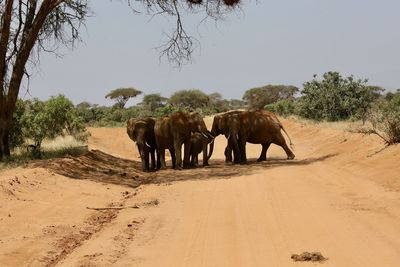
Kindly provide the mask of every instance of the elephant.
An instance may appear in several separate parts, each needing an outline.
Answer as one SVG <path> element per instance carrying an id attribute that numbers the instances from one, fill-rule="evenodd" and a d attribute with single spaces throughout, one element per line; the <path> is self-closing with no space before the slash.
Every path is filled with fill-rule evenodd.
<path id="1" fill-rule="evenodd" d="M 235 110 L 219 114 L 214 116 L 211 132 L 211 134 L 215 137 L 221 134 L 225 135 L 227 139 L 227 145 L 225 151 L 226 162 L 232 162 L 232 149 L 234 153 L 234 163 L 240 163 L 239 142 L 239 134 L 241 130 L 241 114 L 245 111 Z M 210 153 L 212 154 L 214 143 L 210 144 Z"/>
<path id="2" fill-rule="evenodd" d="M 193 167 L 197 165 L 198 163 L 198 156 L 202 151 L 203 153 L 203 166 L 209 166 L 208 161 L 212 155 L 212 151 L 210 150 L 211 153 L 207 155 L 207 145 L 214 142 L 214 138 L 208 137 L 206 137 L 201 134 L 197 132 L 196 133 L 192 133 L 191 137 L 190 156 L 190 165 Z"/>
<path id="3" fill-rule="evenodd" d="M 135 141 L 138 148 L 141 160 L 142 166 L 142 171 L 150 171 L 156 169 L 156 161 L 155 154 L 157 149 L 155 135 L 154 131 L 155 119 L 149 117 L 140 119 L 134 118 L 129 119 L 127 123 L 127 133 L 131 140 Z M 159 156 L 157 151 L 157 168 L 159 165 Z M 149 155 L 151 155 L 151 166 L 149 166 Z"/>
<path id="4" fill-rule="evenodd" d="M 227 146 L 225 152 L 226 162 L 232 162 L 232 151 L 234 155 L 234 163 L 246 163 L 247 160 L 245 148 L 246 142 L 262 145 L 262 151 L 257 161 L 265 161 L 267 151 L 271 143 L 274 143 L 282 147 L 285 151 L 289 159 L 293 159 L 295 156 L 286 144 L 286 142 L 280 131 L 282 129 L 288 137 L 291 145 L 292 143 L 289 136 L 276 115 L 271 112 L 263 110 L 254 110 L 244 111 L 237 110 L 215 115 L 212 127 L 211 132 L 215 137 L 220 134 L 224 134 L 228 140 Z M 210 150 L 214 149 L 211 145 Z"/>
<path id="5" fill-rule="evenodd" d="M 289 148 L 286 143 L 286 141 L 281 132 L 281 129 L 287 136 L 292 147 L 293 145 L 290 137 L 277 117 L 271 112 L 264 110 L 250 110 L 241 114 L 241 119 L 242 127 L 239 135 L 240 157 L 242 163 L 247 162 L 245 146 L 247 142 L 255 144 L 262 144 L 262 150 L 260 156 L 257 161 L 265 161 L 267 151 L 271 143 L 281 146 L 287 154 L 287 159 L 294 159 L 295 157 L 294 153 Z"/>
<path id="6" fill-rule="evenodd" d="M 154 129 L 155 133 L 157 146 L 160 157 L 161 168 L 166 168 L 165 157 L 165 149 L 169 149 L 172 158 L 173 168 L 178 169 L 182 169 L 182 145 L 184 144 L 183 168 L 190 168 L 190 145 L 191 133 L 199 132 L 205 137 L 214 138 L 207 128 L 201 116 L 196 112 L 180 112 L 175 112 L 168 116 L 161 118 L 156 121 Z"/>

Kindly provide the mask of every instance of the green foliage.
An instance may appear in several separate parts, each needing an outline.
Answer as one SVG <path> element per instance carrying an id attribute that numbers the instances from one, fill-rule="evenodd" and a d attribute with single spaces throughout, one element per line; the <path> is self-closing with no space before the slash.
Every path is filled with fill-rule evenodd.
<path id="1" fill-rule="evenodd" d="M 169 105 L 167 105 L 163 107 L 158 108 L 153 112 L 153 116 L 157 117 L 161 117 L 166 116 L 172 113 L 179 111 L 183 111 L 185 109 L 183 108 L 182 108 L 174 106 L 167 104 Z"/>
<path id="2" fill-rule="evenodd" d="M 388 145 L 400 143 L 400 94 L 399 94 L 392 97 L 389 101 L 385 100 L 377 102 L 370 112 L 368 118 L 371 122 L 374 128 L 374 132 L 383 138 Z M 379 134 L 379 132 L 383 133 L 383 136 Z"/>
<path id="3" fill-rule="evenodd" d="M 293 98 L 295 93 L 298 92 L 298 88 L 294 86 L 280 85 L 266 85 L 266 86 L 255 88 L 250 89 L 245 92 L 242 99 L 247 103 L 249 107 L 254 108 L 262 108 L 266 105 L 271 104 L 279 100 L 285 99 L 289 99 Z"/>
<path id="4" fill-rule="evenodd" d="M 323 80 L 317 80 L 315 75 L 313 80 L 308 82 L 304 83 L 304 88 L 301 92 L 302 97 L 300 98 L 299 107 L 299 111 L 300 115 L 306 118 L 318 120 L 324 120 L 333 121 L 347 119 L 351 117 L 361 118 L 365 118 L 368 110 L 379 95 L 380 89 L 379 87 L 367 86 L 367 80 L 355 80 L 352 76 L 344 78 L 337 72 L 328 72 L 323 75 Z"/>
<path id="5" fill-rule="evenodd" d="M 297 108 L 295 100 L 291 99 L 283 99 L 285 100 L 280 100 L 272 104 L 267 105 L 266 104 L 265 109 L 282 116 L 287 116 L 292 115 L 297 113 Z"/>
<path id="6" fill-rule="evenodd" d="M 37 99 L 29 100 L 25 102 L 25 111 L 22 115 L 20 120 L 22 125 L 22 132 L 24 137 L 32 140 L 37 149 L 40 149 L 42 142 L 45 138 L 51 139 L 67 133 L 77 137 L 83 141 L 85 138 L 85 128 L 83 119 L 78 116 L 71 101 L 63 95 L 52 97 L 49 101 L 43 102 Z"/>
<path id="7" fill-rule="evenodd" d="M 168 99 L 168 98 L 163 97 L 158 93 L 154 94 L 148 94 L 143 97 L 143 100 L 141 104 L 143 106 L 152 112 L 156 110 L 158 108 L 165 106 L 165 104 Z"/>
<path id="8" fill-rule="evenodd" d="M 109 98 L 116 101 L 116 107 L 120 108 L 124 108 L 126 104 L 129 99 L 135 97 L 143 92 L 141 92 L 141 91 L 131 87 L 132 88 L 121 88 L 115 89 L 111 91 L 105 97 L 105 98 Z"/>
<path id="9" fill-rule="evenodd" d="M 181 108 L 187 108 L 192 109 L 208 107 L 210 102 L 209 96 L 200 90 L 196 89 L 192 89 L 190 90 L 181 90 L 176 92 L 172 95 L 168 101 L 168 103 L 174 106 Z"/>

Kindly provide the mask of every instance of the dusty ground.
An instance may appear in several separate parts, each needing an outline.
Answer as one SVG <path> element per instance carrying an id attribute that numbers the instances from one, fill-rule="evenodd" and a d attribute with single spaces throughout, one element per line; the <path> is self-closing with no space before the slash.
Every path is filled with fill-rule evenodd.
<path id="1" fill-rule="evenodd" d="M 319 251 L 325 257 L 324 266 L 400 266 L 400 146 L 394 146 L 377 153 L 383 146 L 379 139 L 316 126 L 308 126 L 294 121 L 283 121 L 296 146 L 296 161 L 286 161 L 283 149 L 271 145 L 268 162 L 256 163 L 261 145 L 247 145 L 250 165 L 226 166 L 223 159 L 224 137 L 217 138 L 215 152 L 210 167 L 179 171 L 168 170 L 147 174 L 139 172 L 138 154 L 123 129 L 90 129 L 92 136 L 88 146 L 94 150 L 84 156 L 36 163 L 25 167 L 0 172 L 0 266 L 256 266 L 313 266 L 320 263 L 296 262 L 291 259 L 292 254 Z M 86 208 L 121 207 L 130 206 L 135 208 L 96 210 Z"/>

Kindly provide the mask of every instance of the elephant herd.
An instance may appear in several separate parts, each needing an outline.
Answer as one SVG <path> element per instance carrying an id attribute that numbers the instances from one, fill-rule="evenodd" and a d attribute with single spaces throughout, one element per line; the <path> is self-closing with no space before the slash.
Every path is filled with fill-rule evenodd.
<path id="1" fill-rule="evenodd" d="M 127 133 L 132 141 L 136 142 L 138 148 L 141 160 L 143 171 L 148 171 L 166 168 L 165 155 L 165 150 L 168 149 L 170 153 L 172 161 L 172 167 L 176 169 L 189 168 L 198 165 L 198 154 L 203 153 L 203 166 L 208 165 L 208 161 L 212 155 L 214 147 L 214 138 L 221 134 L 225 136 L 227 140 L 227 145 L 225 149 L 225 156 L 226 162 L 242 163 L 246 163 L 247 159 L 246 154 L 246 143 L 261 144 L 262 148 L 258 161 L 262 161 L 266 160 L 266 153 L 271 143 L 281 146 L 286 153 L 288 159 L 293 159 L 295 156 L 286 143 L 285 139 L 282 134 L 281 129 L 288 136 L 291 146 L 292 144 L 289 136 L 279 120 L 273 113 L 263 110 L 250 110 L 246 111 L 238 110 L 234 110 L 214 116 L 212 127 L 210 132 L 207 128 L 202 117 L 196 112 L 176 112 L 158 119 L 149 117 L 145 118 L 132 118 L 127 121 Z M 182 161 L 182 145 L 184 145 L 184 152 Z M 208 152 L 208 145 L 210 148 Z"/>

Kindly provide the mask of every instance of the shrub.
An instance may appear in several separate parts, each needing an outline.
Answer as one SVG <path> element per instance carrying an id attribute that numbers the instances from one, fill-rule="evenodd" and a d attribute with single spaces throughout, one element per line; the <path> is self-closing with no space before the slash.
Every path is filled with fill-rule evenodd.
<path id="1" fill-rule="evenodd" d="M 369 119 L 373 126 L 373 130 L 366 133 L 373 133 L 378 135 L 385 141 L 387 145 L 395 144 L 396 143 L 400 143 L 400 95 L 394 97 L 389 101 L 382 101 L 376 104 L 369 114 Z"/>
<path id="2" fill-rule="evenodd" d="M 82 118 L 78 117 L 71 101 L 63 95 L 52 97 L 49 101 L 43 102 L 37 99 L 30 100 L 25 102 L 25 112 L 22 114 L 21 119 L 23 136 L 26 138 L 32 139 L 37 150 L 40 150 L 42 142 L 45 138 L 53 139 L 54 138 L 66 134 L 70 134 L 81 139 L 85 139 L 85 127 Z"/>
<path id="3" fill-rule="evenodd" d="M 323 120 L 334 121 L 346 119 L 353 117 L 365 118 L 367 112 L 373 103 L 378 97 L 381 89 L 378 87 L 367 86 L 367 80 L 356 80 L 351 76 L 343 79 L 338 72 L 328 72 L 323 75 L 323 80 L 315 80 L 316 74 L 312 81 L 304 83 L 304 88 L 301 92 L 302 97 L 300 98 L 299 107 L 299 111 L 300 115 L 306 118 L 318 120 Z"/>
<path id="4" fill-rule="evenodd" d="M 292 115 L 297 113 L 296 110 L 296 102 L 293 100 L 289 99 L 286 99 L 278 101 L 275 103 L 264 106 L 266 107 L 264 108 L 279 115 L 283 116 L 287 116 Z"/>

